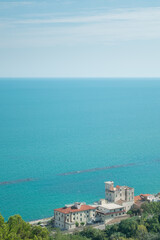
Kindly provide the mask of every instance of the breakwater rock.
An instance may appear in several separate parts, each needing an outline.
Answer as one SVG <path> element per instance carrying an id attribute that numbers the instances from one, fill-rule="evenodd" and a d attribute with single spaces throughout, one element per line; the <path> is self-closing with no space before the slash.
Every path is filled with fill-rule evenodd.
<path id="1" fill-rule="evenodd" d="M 36 180 L 32 178 L 27 178 L 25 179 L 19 179 L 15 180 L 7 181 L 0 182 L 0 185 L 4 185 L 15 184 L 25 182 L 30 182 Z"/>
<path id="2" fill-rule="evenodd" d="M 82 170 L 69 172 L 57 174 L 60 176 L 71 175 L 83 173 L 88 172 L 102 171 L 103 170 L 117 168 L 127 167 L 136 165 L 136 163 L 130 163 L 126 164 L 118 165 L 107 166 L 99 168 L 95 168 Z"/>

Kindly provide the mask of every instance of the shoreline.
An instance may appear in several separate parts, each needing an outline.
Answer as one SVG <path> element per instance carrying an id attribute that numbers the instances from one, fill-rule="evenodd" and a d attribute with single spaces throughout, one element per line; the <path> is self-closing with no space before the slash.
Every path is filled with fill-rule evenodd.
<path id="1" fill-rule="evenodd" d="M 44 225 L 49 221 L 53 219 L 53 215 L 52 217 L 44 218 L 30 221 L 28 221 L 29 224 L 34 225 L 38 225 L 44 224 Z M 39 223 L 40 223 L 41 224 L 39 224 Z"/>
<path id="2" fill-rule="evenodd" d="M 46 226 L 48 222 L 52 220 L 53 218 L 54 220 L 54 215 L 51 217 L 47 217 L 40 219 L 33 220 L 29 221 L 27 221 L 29 224 L 34 225 Z M 148 195 L 156 195 L 159 193 L 151 193 Z M 145 193 L 144 195 L 146 195 Z M 135 201 L 134 202 L 135 204 Z"/>

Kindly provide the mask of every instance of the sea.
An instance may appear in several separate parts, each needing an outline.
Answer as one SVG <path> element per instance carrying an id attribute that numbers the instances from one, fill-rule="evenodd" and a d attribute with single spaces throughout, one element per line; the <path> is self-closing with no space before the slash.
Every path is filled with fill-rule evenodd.
<path id="1" fill-rule="evenodd" d="M 29 221 L 53 216 L 54 209 L 77 201 L 81 201 L 90 204 L 105 197 L 104 181 L 114 181 L 115 185 L 127 185 L 135 188 L 135 195 L 142 193 L 155 193 L 160 192 L 160 79 L 97 79 L 22 79 L 0 79 L 0 211 L 6 221 L 10 215 L 20 214 L 24 220 Z"/>

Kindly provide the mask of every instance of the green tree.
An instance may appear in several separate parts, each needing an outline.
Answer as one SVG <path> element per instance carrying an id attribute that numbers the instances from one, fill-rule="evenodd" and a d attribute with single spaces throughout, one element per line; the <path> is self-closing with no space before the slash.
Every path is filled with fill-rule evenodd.
<path id="1" fill-rule="evenodd" d="M 83 222 L 81 222 L 81 226 L 84 226 L 85 223 Z"/>
<path id="2" fill-rule="evenodd" d="M 126 236 L 125 235 L 119 232 L 116 232 L 112 234 L 109 238 L 109 240 L 122 240 L 127 238 L 125 238 Z"/>
<path id="3" fill-rule="evenodd" d="M 77 222 L 75 224 L 77 228 L 79 225 L 79 223 Z"/>
<path id="4" fill-rule="evenodd" d="M 85 237 L 88 238 L 92 239 L 93 240 L 103 240 L 107 239 L 104 237 L 106 237 L 105 232 L 98 229 L 95 229 L 91 227 L 85 227 L 83 231 L 79 233 L 80 235 Z"/>
<path id="5" fill-rule="evenodd" d="M 135 218 L 131 218 L 131 219 L 124 220 L 120 222 L 118 229 L 118 231 L 124 234 L 128 237 L 132 237 L 136 235 L 136 231 L 137 231 L 138 224 Z"/>
<path id="6" fill-rule="evenodd" d="M 138 225 L 138 227 L 136 233 L 136 237 L 140 240 L 146 239 L 145 238 L 148 233 L 147 228 L 143 225 Z"/>
<path id="7" fill-rule="evenodd" d="M 160 232 L 160 228 L 159 217 L 157 215 L 153 215 L 155 216 L 148 218 L 145 224 L 148 231 L 151 232 L 157 233 Z"/>
<path id="8" fill-rule="evenodd" d="M 115 224 L 111 226 L 107 225 L 105 229 L 106 236 L 109 237 L 113 234 L 117 232 L 118 232 L 119 226 L 118 224 Z"/>

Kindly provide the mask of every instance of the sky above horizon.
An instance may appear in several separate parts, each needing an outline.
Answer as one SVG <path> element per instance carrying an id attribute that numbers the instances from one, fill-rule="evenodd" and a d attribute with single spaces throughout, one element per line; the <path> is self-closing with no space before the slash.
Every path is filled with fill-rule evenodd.
<path id="1" fill-rule="evenodd" d="M 7 0 L 0 0 L 0 77 L 64 77 L 132 77 L 160 77 L 160 69 L 159 65 L 160 53 L 160 1 L 156 0 L 152 1 L 148 0 L 71 0 L 37 0 L 29 1 L 17 0 L 13 1 Z"/>

